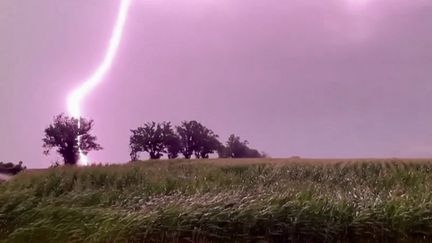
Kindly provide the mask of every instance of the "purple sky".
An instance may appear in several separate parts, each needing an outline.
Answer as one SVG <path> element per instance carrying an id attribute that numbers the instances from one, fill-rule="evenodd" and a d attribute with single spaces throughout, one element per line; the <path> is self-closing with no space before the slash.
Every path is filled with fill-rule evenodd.
<path id="1" fill-rule="evenodd" d="M 251 145 L 275 157 L 299 156 L 310 157 L 432 157 L 432 0 L 153 0 L 134 0 L 126 25 L 123 40 L 113 65 L 103 82 L 85 102 L 84 116 L 95 119 L 96 126 L 94 131 L 105 150 L 89 154 L 94 161 L 123 162 L 129 159 L 129 129 L 148 121 L 174 121 L 196 119 L 215 131 L 224 140 L 233 132 L 250 141 Z M 118 0 L 79 0 L 69 1 L 47 0 L 1 0 L 0 6 L 0 161 L 23 161 L 30 167 L 46 167 L 59 156 L 45 157 L 42 152 L 43 129 L 51 122 L 54 115 L 66 111 L 66 98 L 70 91 L 88 77 L 101 61 L 110 35 L 119 4 Z"/>

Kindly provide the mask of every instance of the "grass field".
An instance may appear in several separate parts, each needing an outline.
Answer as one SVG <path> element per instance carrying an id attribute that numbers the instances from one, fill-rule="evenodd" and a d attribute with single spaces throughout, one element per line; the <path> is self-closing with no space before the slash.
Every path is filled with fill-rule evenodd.
<path id="1" fill-rule="evenodd" d="M 61 168 L 21 173 L 11 181 L 0 184 L 0 242 L 422 242 L 432 242 L 432 160 L 310 160 L 260 159 L 256 160 L 159 161 L 137 162 L 126 165 L 96 166 L 85 168 Z"/>

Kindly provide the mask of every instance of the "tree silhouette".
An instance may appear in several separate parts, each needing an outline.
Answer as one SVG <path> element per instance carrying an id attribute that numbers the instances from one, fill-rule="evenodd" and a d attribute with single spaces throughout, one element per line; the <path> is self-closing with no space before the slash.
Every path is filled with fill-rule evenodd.
<path id="1" fill-rule="evenodd" d="M 178 136 L 174 131 L 171 125 L 171 123 L 167 122 L 169 123 L 163 123 L 163 124 L 164 144 L 166 149 L 166 153 L 167 153 L 169 159 L 173 159 L 177 158 L 181 150 L 181 145 L 180 140 Z"/>
<path id="2" fill-rule="evenodd" d="M 249 142 L 245 140 L 246 141 L 241 141 L 240 137 L 233 134 L 228 138 L 228 139 L 226 146 L 222 147 L 218 152 L 219 153 L 219 157 L 224 158 L 259 158 L 264 156 L 255 149 L 253 149 L 249 148 Z"/>
<path id="3" fill-rule="evenodd" d="M 188 122 L 184 121 L 181 125 L 176 127 L 177 134 L 179 135 L 180 143 L 181 147 L 181 151 L 180 151 L 186 159 L 190 159 L 194 151 L 195 147 L 196 147 L 195 142 L 193 135 L 193 126 L 197 125 L 193 122 Z"/>
<path id="4" fill-rule="evenodd" d="M 139 158 L 138 153 L 141 152 L 148 152 L 151 159 L 158 159 L 163 156 L 164 148 L 165 147 L 164 143 L 163 130 L 161 124 L 157 124 L 154 122 L 149 122 L 138 128 L 134 130 L 131 130 L 132 134 L 130 138 L 131 155 L 131 159 L 135 160 Z"/>
<path id="5" fill-rule="evenodd" d="M 151 159 L 159 159 L 163 156 L 163 152 L 168 154 L 168 158 L 172 159 L 177 158 L 178 154 L 180 150 L 180 144 L 179 140 L 177 136 L 173 130 L 170 122 L 157 123 L 153 122 L 149 122 L 138 128 L 134 130 L 131 130 L 132 134 L 130 138 L 131 158 L 133 160 L 138 160 L 140 152 L 148 152 Z"/>
<path id="6" fill-rule="evenodd" d="M 215 152 L 220 148 L 221 144 L 218 140 L 218 136 L 211 130 L 207 128 L 200 123 L 196 121 L 183 121 L 180 126 L 176 127 L 177 133 L 179 137 L 181 146 L 181 152 L 186 159 L 190 159 L 193 154 L 194 154 L 196 158 L 208 158 L 210 154 Z"/>
<path id="7" fill-rule="evenodd" d="M 218 135 L 214 134 L 214 132 L 204 127 L 200 131 L 197 143 L 197 149 L 195 153 L 196 158 L 209 158 L 209 154 L 211 154 L 219 150 L 222 145 L 219 141 L 218 139 Z"/>
<path id="8" fill-rule="evenodd" d="M 26 169 L 26 166 L 23 166 L 23 162 L 22 161 L 18 161 L 20 162 L 16 165 L 12 163 L 6 163 L 0 162 L 0 173 L 9 174 L 15 175 L 22 171 Z"/>
<path id="9" fill-rule="evenodd" d="M 84 155 L 93 150 L 97 151 L 103 149 L 100 145 L 96 143 L 97 138 L 90 134 L 94 124 L 94 120 L 87 120 L 83 118 L 77 119 L 60 114 L 54 118 L 54 122 L 45 129 L 45 136 L 43 139 L 44 154 L 48 155 L 51 149 L 56 148 L 58 153 L 62 156 L 66 165 L 74 165 L 78 163 L 80 149 Z"/>

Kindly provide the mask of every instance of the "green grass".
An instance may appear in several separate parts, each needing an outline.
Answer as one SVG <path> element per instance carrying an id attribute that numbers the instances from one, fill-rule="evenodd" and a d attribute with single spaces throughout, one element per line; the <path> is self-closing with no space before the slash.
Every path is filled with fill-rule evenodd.
<path id="1" fill-rule="evenodd" d="M 261 159 L 256 160 L 161 161 L 141 162 L 125 165 L 97 166 L 85 168 L 62 168 L 25 172 L 8 182 L 0 184 L 0 242 L 409 242 L 432 242 L 432 163 L 426 160 L 355 160 L 283 160 Z"/>

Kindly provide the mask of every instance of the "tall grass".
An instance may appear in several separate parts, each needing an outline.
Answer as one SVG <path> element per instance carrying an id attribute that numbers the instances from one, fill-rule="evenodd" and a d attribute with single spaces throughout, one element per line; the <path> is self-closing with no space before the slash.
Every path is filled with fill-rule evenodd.
<path id="1" fill-rule="evenodd" d="M 432 241 L 432 164 L 428 161 L 394 161 L 388 160 L 336 161 L 278 160 L 263 159 L 257 160 L 163 161 L 139 162 L 126 165 L 97 166 L 85 168 L 59 168 L 42 171 L 26 171 L 11 181 L 0 185 L 0 241 L 7 242 L 208 242 L 403 242 Z"/>

